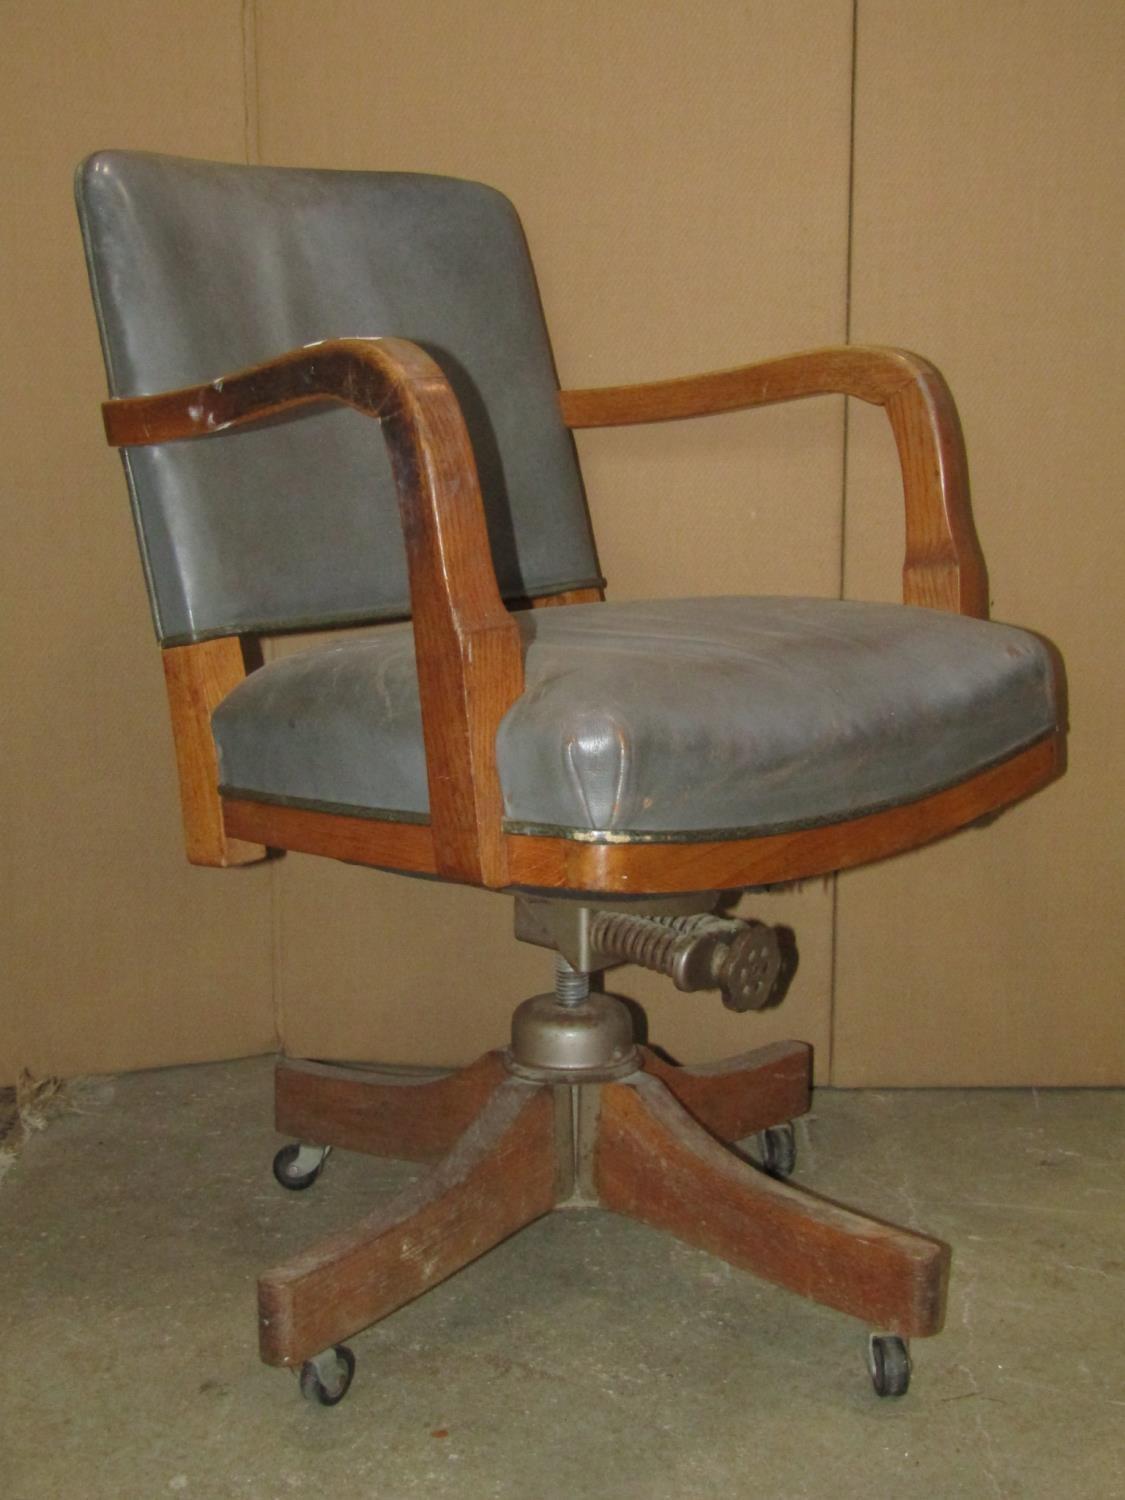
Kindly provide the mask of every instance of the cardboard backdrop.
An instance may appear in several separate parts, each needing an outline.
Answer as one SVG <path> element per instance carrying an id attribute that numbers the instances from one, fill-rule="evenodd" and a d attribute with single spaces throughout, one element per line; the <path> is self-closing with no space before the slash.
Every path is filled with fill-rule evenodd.
<path id="1" fill-rule="evenodd" d="M 267 867 L 209 873 L 184 864 L 162 687 L 117 458 L 103 447 L 98 406 L 104 386 L 68 181 L 79 158 L 107 144 L 250 162 L 437 171 L 486 179 L 513 196 L 528 231 L 564 385 L 659 378 L 850 339 L 915 346 L 942 366 L 961 403 L 997 617 L 1044 630 L 1067 657 L 1074 731 L 1067 779 L 989 826 L 880 867 L 747 901 L 747 909 L 796 929 L 802 962 L 785 1006 L 745 1018 L 628 969 L 613 984 L 647 1006 L 654 1036 L 685 1059 L 728 1053 L 785 1034 L 814 1041 L 820 1078 L 846 1084 L 1109 1083 L 1124 1075 L 1119 892 L 1121 699 L 1113 684 L 1122 610 L 1113 569 L 1123 475 L 1117 416 L 1121 278 L 1111 273 L 1121 230 L 1118 6 L 1091 0 L 1065 19 L 1052 0 L 857 0 L 714 0 L 704 7 L 663 0 L 474 0 L 405 8 L 367 0 L 101 0 L 100 4 L 5 5 L 0 105 L 10 152 L 4 225 L 6 682 L 4 908 L 11 927 L 0 1001 L 0 1084 L 21 1068 L 67 1074 L 227 1056 L 284 1045 L 299 1054 L 456 1062 L 500 1041 L 513 1003 L 550 982 L 548 955 L 512 943 L 507 901 L 292 855 Z M 903 536 L 893 447 L 880 414 L 830 399 L 707 421 L 582 435 L 581 455 L 610 596 L 756 591 L 895 598 Z"/>

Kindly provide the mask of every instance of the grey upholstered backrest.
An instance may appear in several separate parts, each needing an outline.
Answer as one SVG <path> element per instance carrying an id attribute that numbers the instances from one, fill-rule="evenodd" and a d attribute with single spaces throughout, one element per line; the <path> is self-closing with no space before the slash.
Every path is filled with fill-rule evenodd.
<path id="1" fill-rule="evenodd" d="M 437 360 L 459 395 L 473 441 L 500 587 L 507 597 L 556 591 L 599 581 L 573 443 L 558 414 L 556 377 L 520 223 L 505 197 L 479 184 L 432 176 L 249 167 L 111 151 L 90 158 L 78 171 L 77 198 L 112 395 L 146 394 L 205 381 L 326 337 L 386 335 L 415 340 Z M 158 635 L 165 644 L 246 631 L 322 626 L 408 614 L 405 556 L 388 462 L 377 423 L 346 409 L 270 428 L 127 451 L 125 462 Z"/>

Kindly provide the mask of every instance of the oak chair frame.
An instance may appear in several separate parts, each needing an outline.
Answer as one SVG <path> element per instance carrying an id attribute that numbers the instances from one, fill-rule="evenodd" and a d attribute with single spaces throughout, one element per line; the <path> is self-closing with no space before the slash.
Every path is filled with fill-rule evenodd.
<path id="1" fill-rule="evenodd" d="M 227 636 L 164 649 L 163 657 L 176 745 L 187 856 L 196 864 L 225 866 L 260 859 L 268 848 L 295 850 L 498 889 L 512 887 L 637 894 L 761 884 L 820 874 L 877 859 L 932 840 L 1024 796 L 1058 774 L 1060 746 L 1050 737 L 952 787 L 901 807 L 823 826 L 763 836 L 672 843 L 547 837 L 506 832 L 495 755 L 496 727 L 524 688 L 520 633 L 495 580 L 472 448 L 454 393 L 436 363 L 416 345 L 400 339 L 336 339 L 294 350 L 264 364 L 186 389 L 104 403 L 106 438 L 117 447 L 208 437 L 317 406 L 346 405 L 380 422 L 391 461 L 406 548 L 430 799 L 429 823 L 366 819 L 219 796 L 210 718 L 213 708 L 252 668 L 260 645 L 254 636 Z M 890 348 L 851 346 L 824 349 L 697 376 L 645 384 L 559 392 L 562 418 L 573 429 L 683 419 L 835 393 L 883 407 L 891 424 L 901 465 L 906 524 L 903 602 L 988 618 L 987 574 L 971 515 L 966 457 L 956 409 L 941 373 L 917 355 Z M 601 598 L 592 588 L 526 601 L 534 606 Z"/>
<path id="2" fill-rule="evenodd" d="M 834 823 L 767 835 L 665 842 L 585 834 L 564 839 L 507 831 L 495 755 L 496 727 L 524 688 L 520 630 L 495 581 L 473 452 L 455 396 L 438 366 L 416 345 L 399 339 L 339 339 L 309 346 L 197 387 L 104 403 L 105 433 L 114 446 L 203 438 L 327 405 L 347 405 L 381 423 L 395 483 L 406 550 L 430 801 L 429 822 L 366 819 L 220 796 L 210 714 L 261 659 L 256 636 L 222 636 L 164 649 L 188 857 L 199 865 L 234 865 L 287 849 L 488 887 L 603 898 L 716 891 L 827 873 L 895 853 L 938 838 L 1035 790 L 1061 769 L 1061 739 L 1056 733 L 952 786 L 904 806 Z M 674 1067 L 646 1048 L 634 1054 L 632 1072 L 570 1084 L 518 1077 L 498 1051 L 457 1072 L 352 1071 L 282 1060 L 275 1080 L 277 1128 L 308 1142 L 437 1163 L 431 1175 L 361 1223 L 267 1273 L 259 1281 L 261 1353 L 268 1363 L 315 1370 L 331 1345 L 402 1305 L 534 1219 L 558 1207 L 601 1205 L 658 1227 L 783 1285 L 904 1336 L 933 1334 L 941 1325 L 950 1252 L 937 1240 L 867 1218 L 757 1171 L 725 1146 L 805 1112 L 809 1102 L 810 1050 L 802 1043 L 779 1043 L 709 1068 Z M 559 393 L 562 420 L 573 429 L 710 415 L 820 395 L 848 395 L 884 408 L 898 446 L 906 516 L 903 602 L 987 618 L 987 575 L 971 517 L 964 446 L 955 408 L 942 376 L 922 358 L 891 348 L 830 348 L 679 380 Z M 582 589 L 520 602 L 535 607 L 599 600 L 600 589 Z"/>

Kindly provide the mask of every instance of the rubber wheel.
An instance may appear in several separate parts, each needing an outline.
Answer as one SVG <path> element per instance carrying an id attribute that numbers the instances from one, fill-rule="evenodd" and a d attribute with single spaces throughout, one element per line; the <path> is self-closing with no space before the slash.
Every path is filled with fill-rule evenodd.
<path id="1" fill-rule="evenodd" d="M 335 1372 L 326 1385 L 318 1366 L 325 1362 L 323 1354 L 319 1359 L 304 1362 L 299 1373 L 299 1386 L 302 1396 L 308 1401 L 324 1406 L 334 1406 L 343 1400 L 351 1385 L 355 1369 L 355 1357 L 346 1345 L 337 1345 L 330 1352 L 335 1355 Z"/>
<path id="2" fill-rule="evenodd" d="M 797 1152 L 795 1133 L 790 1123 L 766 1129 L 759 1134 L 759 1151 L 763 1170 L 769 1175 L 778 1179 L 788 1179 L 796 1168 Z"/>
<path id="3" fill-rule="evenodd" d="M 292 1168 L 298 1157 L 301 1148 L 299 1143 L 292 1143 L 278 1150 L 273 1160 L 272 1167 L 274 1177 L 280 1185 L 290 1191 L 302 1191 L 308 1188 L 316 1181 L 323 1167 L 323 1159 L 313 1170 L 300 1174 L 294 1173 Z"/>
<path id="4" fill-rule="evenodd" d="M 875 1393 L 881 1397 L 898 1397 L 906 1394 L 910 1384 L 911 1363 L 907 1346 L 902 1338 L 894 1335 L 875 1335 L 869 1339 L 869 1369 Z"/>

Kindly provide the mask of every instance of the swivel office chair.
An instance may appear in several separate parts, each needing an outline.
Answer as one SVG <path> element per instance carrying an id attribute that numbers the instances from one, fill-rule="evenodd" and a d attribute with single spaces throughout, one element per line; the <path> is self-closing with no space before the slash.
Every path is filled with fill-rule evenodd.
<path id="1" fill-rule="evenodd" d="M 1051 655 L 1034 635 L 988 622 L 984 565 L 972 526 L 960 429 L 945 382 L 923 359 L 893 349 L 842 347 L 655 385 L 559 392 L 523 234 L 509 202 L 483 185 L 430 176 L 245 167 L 103 152 L 81 166 L 76 190 L 112 399 L 103 407 L 108 440 L 121 448 L 168 686 L 189 859 L 222 867 L 287 849 L 514 894 L 517 937 L 556 950 L 557 985 L 516 1010 L 510 1045 L 457 1072 L 415 1076 L 280 1061 L 276 1077 L 277 1127 L 297 1139 L 274 1163 L 284 1185 L 309 1186 L 331 1146 L 438 1163 L 425 1181 L 358 1225 L 264 1275 L 259 1284 L 262 1358 L 297 1370 L 306 1396 L 333 1405 L 346 1392 L 355 1362 L 343 1342 L 556 1206 L 598 1205 L 636 1218 L 868 1323 L 875 1389 L 901 1395 L 909 1379 L 908 1341 L 941 1325 L 949 1252 L 939 1241 L 860 1216 L 784 1181 L 793 1165 L 790 1121 L 808 1107 L 809 1048 L 781 1043 L 712 1068 L 676 1067 L 636 1043 L 627 1008 L 590 988 L 590 975 L 623 960 L 650 964 L 684 988 L 716 986 L 735 1008 L 762 1006 L 784 981 L 784 958 L 771 928 L 717 914 L 721 893 L 832 872 L 909 849 L 993 813 L 1059 773 L 1061 745 Z M 906 506 L 905 607 L 836 600 L 748 597 L 605 603 L 569 428 L 681 418 L 840 392 L 884 407 L 898 444 Z M 262 665 L 257 641 L 271 632 L 378 622 L 384 627 Z M 731 1147 L 758 1133 L 757 1166 Z"/>

